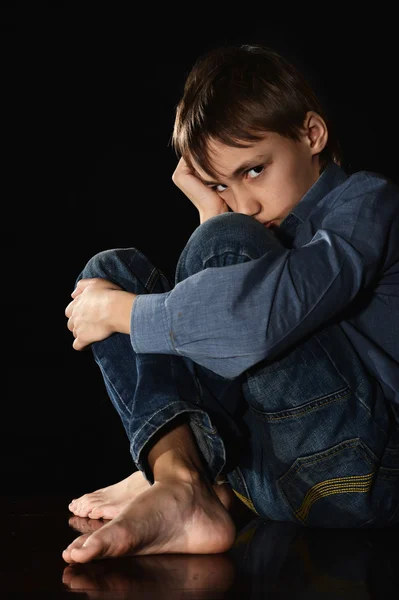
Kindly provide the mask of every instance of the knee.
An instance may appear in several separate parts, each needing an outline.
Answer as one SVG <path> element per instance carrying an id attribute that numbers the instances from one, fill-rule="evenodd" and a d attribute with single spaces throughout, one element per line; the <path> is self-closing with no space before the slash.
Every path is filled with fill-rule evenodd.
<path id="1" fill-rule="evenodd" d="M 110 250 L 105 250 L 98 253 L 91 257 L 84 267 L 78 279 L 87 278 L 109 278 L 116 274 L 117 270 L 117 265 L 120 259 L 118 249 L 112 249 Z"/>
<path id="2" fill-rule="evenodd" d="M 267 242 L 268 236 L 272 235 L 267 229 L 253 218 L 245 214 L 228 212 L 211 218 L 197 228 L 190 237 L 179 259 L 176 272 L 176 280 L 179 281 L 208 267 L 225 266 L 244 262 L 258 258 L 264 254 L 268 246 Z"/>
<path id="3" fill-rule="evenodd" d="M 161 293 L 170 289 L 169 283 L 165 277 L 152 263 L 144 254 L 134 247 L 120 248 L 102 251 L 94 255 L 86 264 L 76 281 L 76 283 L 83 278 L 102 278 L 112 282 L 129 292 L 139 294 L 156 292 Z"/>

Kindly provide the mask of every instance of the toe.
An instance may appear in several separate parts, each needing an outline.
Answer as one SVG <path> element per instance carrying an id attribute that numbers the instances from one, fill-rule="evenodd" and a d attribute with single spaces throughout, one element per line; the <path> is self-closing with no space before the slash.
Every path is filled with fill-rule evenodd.
<path id="1" fill-rule="evenodd" d="M 99 519 L 103 517 L 103 511 L 104 505 L 96 505 L 98 506 L 94 506 L 89 512 L 87 516 L 91 519 Z"/>
<path id="2" fill-rule="evenodd" d="M 69 563 L 73 563 L 78 561 L 73 560 L 71 555 L 72 551 L 81 547 L 91 535 L 88 533 L 86 534 L 82 535 L 77 538 L 62 552 L 62 556 L 65 561 Z"/>
<path id="3" fill-rule="evenodd" d="M 82 517 L 87 517 L 91 511 L 99 502 L 98 498 L 94 497 L 84 496 L 76 502 L 74 504 L 72 512 L 77 516 Z"/>
<path id="4" fill-rule="evenodd" d="M 127 550 L 128 546 L 126 542 L 126 532 L 124 526 L 113 526 L 111 520 L 109 524 L 105 524 L 102 528 L 90 534 L 85 534 L 80 536 L 73 541 L 62 554 L 64 560 L 70 564 L 75 563 L 85 563 L 95 559 L 102 558 L 110 556 L 119 555 Z"/>
<path id="5" fill-rule="evenodd" d="M 110 520 L 115 518 L 120 512 L 120 508 L 114 505 L 108 504 L 103 504 L 95 507 L 92 510 L 87 516 L 91 519 L 105 519 Z"/>
<path id="6" fill-rule="evenodd" d="M 70 555 L 71 561 L 82 563 L 88 562 L 92 560 L 101 556 L 103 552 L 103 546 L 100 540 L 96 538 L 90 538 L 82 546 L 78 547 L 72 548 Z"/>

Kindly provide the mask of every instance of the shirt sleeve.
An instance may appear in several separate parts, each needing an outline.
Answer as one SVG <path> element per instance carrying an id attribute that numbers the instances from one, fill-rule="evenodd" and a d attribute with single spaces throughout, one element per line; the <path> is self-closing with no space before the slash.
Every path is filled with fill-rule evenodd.
<path id="1" fill-rule="evenodd" d="M 312 332 L 347 307 L 362 289 L 375 285 L 382 274 L 392 220 L 398 221 L 398 209 L 399 201 L 397 187 L 383 180 L 365 174 L 357 178 L 353 176 L 343 188 L 339 196 L 331 201 L 331 206 L 308 244 L 289 250 L 275 243 L 260 258 L 241 264 L 203 270 L 178 283 L 171 292 L 138 296 L 133 305 L 131 320 L 131 342 L 136 353 L 164 353 L 184 356 L 226 378 L 234 378 L 261 360 L 274 357 Z"/>

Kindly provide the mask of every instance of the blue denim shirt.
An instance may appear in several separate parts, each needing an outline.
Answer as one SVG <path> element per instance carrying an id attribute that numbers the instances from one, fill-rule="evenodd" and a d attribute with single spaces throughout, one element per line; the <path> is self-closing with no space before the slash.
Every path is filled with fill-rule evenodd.
<path id="1" fill-rule="evenodd" d="M 226 378 L 234 378 L 261 360 L 274 357 L 332 319 L 338 320 L 368 369 L 380 382 L 386 395 L 399 406 L 399 187 L 381 175 L 363 171 L 348 176 L 340 166 L 331 163 L 281 225 L 280 229 L 291 241 L 288 248 L 270 234 L 270 248 L 259 258 L 245 263 L 218 268 L 208 268 L 178 283 L 171 292 L 160 294 L 139 295 L 134 303 L 131 318 L 131 343 L 136 353 L 158 353 L 184 356 Z"/>

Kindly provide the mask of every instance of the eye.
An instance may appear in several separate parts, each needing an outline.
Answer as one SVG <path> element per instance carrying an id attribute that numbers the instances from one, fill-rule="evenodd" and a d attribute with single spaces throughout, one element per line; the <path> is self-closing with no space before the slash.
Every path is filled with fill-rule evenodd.
<path id="1" fill-rule="evenodd" d="M 264 169 L 264 166 L 260 165 L 252 168 L 247 171 L 247 173 L 250 178 L 251 179 L 255 179 L 261 175 Z M 252 175 L 251 173 L 252 171 Z"/>
<path id="2" fill-rule="evenodd" d="M 222 184 L 218 184 L 216 185 L 210 186 L 212 190 L 213 190 L 219 193 L 222 192 L 224 192 L 227 188 L 228 187 Z M 223 189 L 220 189 L 221 188 Z"/>

